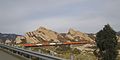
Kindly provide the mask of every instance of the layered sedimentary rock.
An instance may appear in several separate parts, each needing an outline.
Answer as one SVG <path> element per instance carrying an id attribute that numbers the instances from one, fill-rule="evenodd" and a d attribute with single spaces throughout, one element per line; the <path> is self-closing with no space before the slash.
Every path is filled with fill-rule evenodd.
<path id="1" fill-rule="evenodd" d="M 26 40 L 24 36 L 20 35 L 18 35 L 15 40 L 15 42 L 14 40 L 15 44 L 26 43 Z"/>
<path id="2" fill-rule="evenodd" d="M 25 36 L 28 43 L 34 43 L 47 42 L 51 42 L 51 41 L 55 42 L 59 42 L 58 38 L 57 38 L 59 34 L 58 33 L 51 30 L 47 29 L 43 27 L 40 27 L 40 28 L 36 30 L 31 32 L 27 32 Z"/>
<path id="3" fill-rule="evenodd" d="M 49 42 L 60 42 L 73 41 L 79 41 L 83 40 L 90 41 L 94 41 L 89 37 L 88 36 L 88 35 L 84 33 L 77 31 L 76 31 L 73 29 L 69 29 L 68 33 L 58 33 L 54 31 L 47 29 L 43 27 L 40 27 L 40 28 L 36 30 L 31 32 L 27 32 L 25 36 L 27 43 L 36 43 Z"/>
<path id="4" fill-rule="evenodd" d="M 65 38 L 75 41 L 79 41 L 84 40 L 92 42 L 93 40 L 86 34 L 79 31 L 73 30 L 75 29 L 70 28 L 67 34 L 66 34 Z"/>

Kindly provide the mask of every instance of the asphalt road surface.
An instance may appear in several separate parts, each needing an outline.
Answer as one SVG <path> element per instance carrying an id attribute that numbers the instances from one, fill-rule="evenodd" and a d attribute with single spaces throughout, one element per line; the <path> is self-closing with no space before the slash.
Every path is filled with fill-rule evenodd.
<path id="1" fill-rule="evenodd" d="M 0 51 L 0 60 L 24 60 L 20 58 L 19 58 L 7 53 L 8 52 L 5 52 L 1 50 Z"/>

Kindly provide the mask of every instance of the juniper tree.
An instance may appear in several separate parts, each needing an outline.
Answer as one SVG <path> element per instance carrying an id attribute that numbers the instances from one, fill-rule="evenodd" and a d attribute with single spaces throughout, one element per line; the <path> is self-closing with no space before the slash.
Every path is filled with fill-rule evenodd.
<path id="1" fill-rule="evenodd" d="M 116 33 L 110 26 L 108 23 L 107 25 L 105 25 L 103 29 L 98 32 L 96 36 L 96 43 L 99 50 L 100 58 L 99 56 L 100 60 L 116 60 L 117 54 L 118 53 L 116 48 L 117 44 L 117 40 Z"/>

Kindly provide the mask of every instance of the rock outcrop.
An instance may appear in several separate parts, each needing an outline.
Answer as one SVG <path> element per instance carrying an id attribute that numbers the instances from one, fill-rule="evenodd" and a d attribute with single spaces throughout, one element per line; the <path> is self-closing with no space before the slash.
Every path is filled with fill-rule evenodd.
<path id="1" fill-rule="evenodd" d="M 59 34 L 58 33 L 51 30 L 47 29 L 43 27 L 40 27 L 40 28 L 36 30 L 31 32 L 27 32 L 25 36 L 26 38 L 27 43 L 34 43 L 47 42 L 51 42 L 51 41 L 55 42 L 59 42 L 58 37 Z"/>
<path id="2" fill-rule="evenodd" d="M 69 39 L 73 41 L 79 41 L 84 40 L 92 42 L 93 40 L 86 34 L 75 30 L 71 28 L 70 28 L 68 32 L 65 36 L 65 38 Z"/>
<path id="3" fill-rule="evenodd" d="M 18 35 L 15 40 L 15 42 L 14 40 L 15 44 L 26 43 L 26 40 L 24 36 L 20 35 Z"/>
<path id="4" fill-rule="evenodd" d="M 90 41 L 94 41 L 89 37 L 88 36 L 88 35 L 84 33 L 77 31 L 76 31 L 73 29 L 69 29 L 68 33 L 58 33 L 54 31 L 47 29 L 43 27 L 40 27 L 40 28 L 36 30 L 31 32 L 27 32 L 25 35 L 26 41 L 28 43 L 36 43 L 49 42 L 60 42 L 73 41 L 79 41 L 83 40 Z"/>

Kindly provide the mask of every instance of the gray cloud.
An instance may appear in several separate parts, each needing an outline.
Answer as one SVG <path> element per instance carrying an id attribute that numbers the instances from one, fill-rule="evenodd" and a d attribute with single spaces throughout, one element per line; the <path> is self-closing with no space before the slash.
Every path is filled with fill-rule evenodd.
<path id="1" fill-rule="evenodd" d="M 120 17 L 120 1 L 118 0 L 112 1 L 114 0 L 99 0 L 101 1 L 95 0 L 91 0 L 93 1 L 87 0 L 18 0 L 20 1 L 14 0 L 1 0 L 0 3 L 0 32 L 13 33 L 17 33 L 24 34 L 25 32 L 34 30 L 40 26 L 43 26 L 54 30 L 60 32 L 65 32 L 70 28 L 74 28 L 80 31 L 85 32 L 96 32 L 102 28 L 103 26 L 104 25 L 108 23 L 117 31 L 119 31 L 120 29 L 120 23 L 119 25 L 120 19 L 119 21 Z"/>

